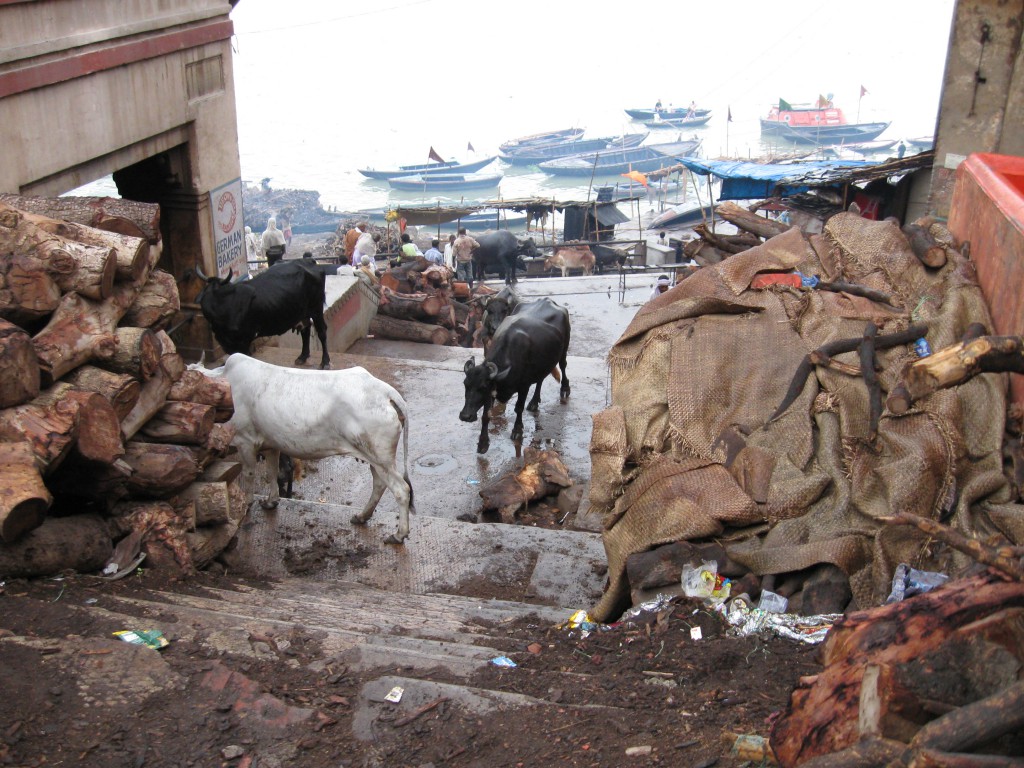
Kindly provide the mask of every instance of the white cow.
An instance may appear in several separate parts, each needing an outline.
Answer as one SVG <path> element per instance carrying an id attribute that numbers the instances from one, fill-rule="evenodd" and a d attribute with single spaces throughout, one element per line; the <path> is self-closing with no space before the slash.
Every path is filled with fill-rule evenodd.
<path id="1" fill-rule="evenodd" d="M 360 367 L 337 370 L 311 370 L 280 367 L 240 354 L 231 354 L 220 369 L 204 369 L 201 362 L 188 367 L 211 376 L 224 376 L 231 384 L 234 413 L 230 422 L 235 430 L 234 445 L 238 448 L 249 483 L 254 482 L 258 455 L 262 453 L 271 472 L 270 495 L 262 506 L 276 508 L 279 497 L 276 474 L 281 451 L 294 458 L 314 460 L 336 455 L 350 456 L 368 462 L 373 478 L 373 490 L 364 511 L 350 519 L 353 524 L 366 525 L 386 488 L 392 491 L 401 509 L 396 533 L 385 540 L 400 545 L 409 535 L 409 513 L 413 506 L 413 495 L 408 473 L 408 409 L 400 392 Z M 395 467 L 399 437 L 404 437 L 405 467 L 403 475 Z"/>

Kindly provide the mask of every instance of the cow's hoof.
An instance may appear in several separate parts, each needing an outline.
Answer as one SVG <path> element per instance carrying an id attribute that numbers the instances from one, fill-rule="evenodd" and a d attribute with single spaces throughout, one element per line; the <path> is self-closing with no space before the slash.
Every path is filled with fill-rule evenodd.
<path id="1" fill-rule="evenodd" d="M 363 519 L 357 515 L 355 515 L 350 520 L 351 524 L 361 526 L 366 526 L 368 521 Z"/>
<path id="2" fill-rule="evenodd" d="M 276 509 L 278 506 L 278 501 L 262 500 L 260 503 L 262 508 L 268 510 Z"/>
<path id="3" fill-rule="evenodd" d="M 478 442 L 477 451 L 478 454 L 486 454 L 489 449 L 489 442 L 483 442 L 479 443 Z"/>
<path id="4" fill-rule="evenodd" d="M 328 363 L 324 363 L 320 365 L 320 370 L 331 370 L 331 365 L 328 361 Z"/>
<path id="5" fill-rule="evenodd" d="M 308 362 L 308 357 L 299 357 L 297 358 L 296 358 L 293 364 L 296 365 L 304 365 Z"/>
<path id="6" fill-rule="evenodd" d="M 568 389 L 560 392 L 560 398 L 564 401 L 568 399 L 570 395 L 570 391 Z"/>
<path id="7" fill-rule="evenodd" d="M 389 544 L 400 545 L 404 545 L 404 538 L 400 538 L 393 534 L 384 539 L 384 543 Z"/>
<path id="8" fill-rule="evenodd" d="M 513 431 L 511 434 L 511 440 L 516 444 L 522 443 L 523 437 L 523 431 Z"/>

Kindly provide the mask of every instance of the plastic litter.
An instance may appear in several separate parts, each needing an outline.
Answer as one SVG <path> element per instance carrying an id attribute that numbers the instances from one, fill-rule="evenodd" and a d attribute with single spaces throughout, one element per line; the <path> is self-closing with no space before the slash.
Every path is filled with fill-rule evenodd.
<path id="1" fill-rule="evenodd" d="M 399 703 L 401 700 L 404 693 L 404 688 L 400 686 L 394 686 L 385 697 L 385 700 L 392 703 Z"/>
<path id="2" fill-rule="evenodd" d="M 934 572 L 921 571 L 911 568 L 907 563 L 901 563 L 896 567 L 893 579 L 891 593 L 886 600 L 887 604 L 897 602 L 909 597 L 927 592 L 945 583 L 949 578 L 946 574 Z"/>
<path id="3" fill-rule="evenodd" d="M 914 345 L 915 351 L 919 358 L 929 357 L 932 353 L 930 345 L 924 336 L 915 341 Z"/>
<path id="4" fill-rule="evenodd" d="M 499 656 L 491 659 L 491 663 L 495 665 L 495 666 L 511 668 L 517 667 L 517 664 L 512 660 L 506 656 Z"/>
<path id="5" fill-rule="evenodd" d="M 712 560 L 704 562 L 698 566 L 688 563 L 682 570 L 681 584 L 685 595 L 689 597 L 695 597 L 703 599 L 714 605 L 719 605 L 727 600 L 731 591 L 731 581 L 717 573 L 717 561 Z"/>
<path id="6" fill-rule="evenodd" d="M 784 614 L 788 606 L 788 599 L 771 591 L 763 590 L 759 601 L 758 608 L 764 611 L 774 613 Z"/>
<path id="7" fill-rule="evenodd" d="M 162 649 L 170 643 L 159 630 L 119 630 L 112 634 L 125 642 L 132 644 L 143 645 L 156 650 Z"/>

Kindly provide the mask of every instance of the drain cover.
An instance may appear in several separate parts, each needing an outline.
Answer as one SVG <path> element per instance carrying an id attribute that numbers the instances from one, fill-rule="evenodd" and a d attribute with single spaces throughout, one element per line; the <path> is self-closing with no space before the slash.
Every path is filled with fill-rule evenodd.
<path id="1" fill-rule="evenodd" d="M 450 472 L 457 466 L 457 462 L 455 458 L 446 454 L 425 454 L 414 461 L 414 464 L 421 473 L 428 474 L 440 474 Z"/>

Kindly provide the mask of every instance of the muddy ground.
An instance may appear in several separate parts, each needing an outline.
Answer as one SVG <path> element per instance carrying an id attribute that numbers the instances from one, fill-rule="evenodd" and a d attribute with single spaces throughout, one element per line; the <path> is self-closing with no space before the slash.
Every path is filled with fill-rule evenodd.
<path id="1" fill-rule="evenodd" d="M 717 616 L 687 599 L 623 625 L 582 637 L 580 631 L 528 619 L 486 629 L 500 638 L 500 649 L 519 663 L 515 668 L 485 667 L 467 685 L 527 695 L 556 706 L 532 706 L 479 717 L 443 699 L 414 719 L 393 717 L 385 710 L 373 725 L 374 741 L 357 741 L 351 733 L 354 704 L 365 682 L 401 669 L 354 673 L 324 657 L 317 632 L 299 625 L 269 641 L 274 651 L 255 661 L 250 655 L 212 654 L 206 646 L 175 638 L 159 652 L 107 639 L 125 623 L 79 607 L 88 604 L 100 607 L 122 595 L 154 598 L 154 587 L 200 593 L 212 588 L 260 587 L 260 583 L 204 573 L 184 584 L 157 584 L 144 572 L 118 582 L 103 584 L 88 576 L 6 582 L 0 601 L 0 766 L 211 766 L 335 768 L 339 766 L 739 766 L 745 761 L 730 754 L 723 733 L 766 735 L 799 677 L 819 671 L 814 648 L 783 639 L 727 636 Z M 283 727 L 257 727 L 222 693 L 213 692 L 204 680 L 227 669 L 282 708 L 315 711 L 308 719 Z M 103 701 L 84 695 L 78 668 L 88 665 L 111 677 L 112 687 Z M 131 689 L 158 675 L 173 675 L 179 695 L 158 694 L 140 700 Z M 173 605 L 146 618 L 173 622 Z M 460 682 L 440 668 L 430 678 L 438 682 Z M 703 638 L 693 640 L 692 628 L 699 627 Z M 12 642 L 12 634 L 34 640 Z"/>

